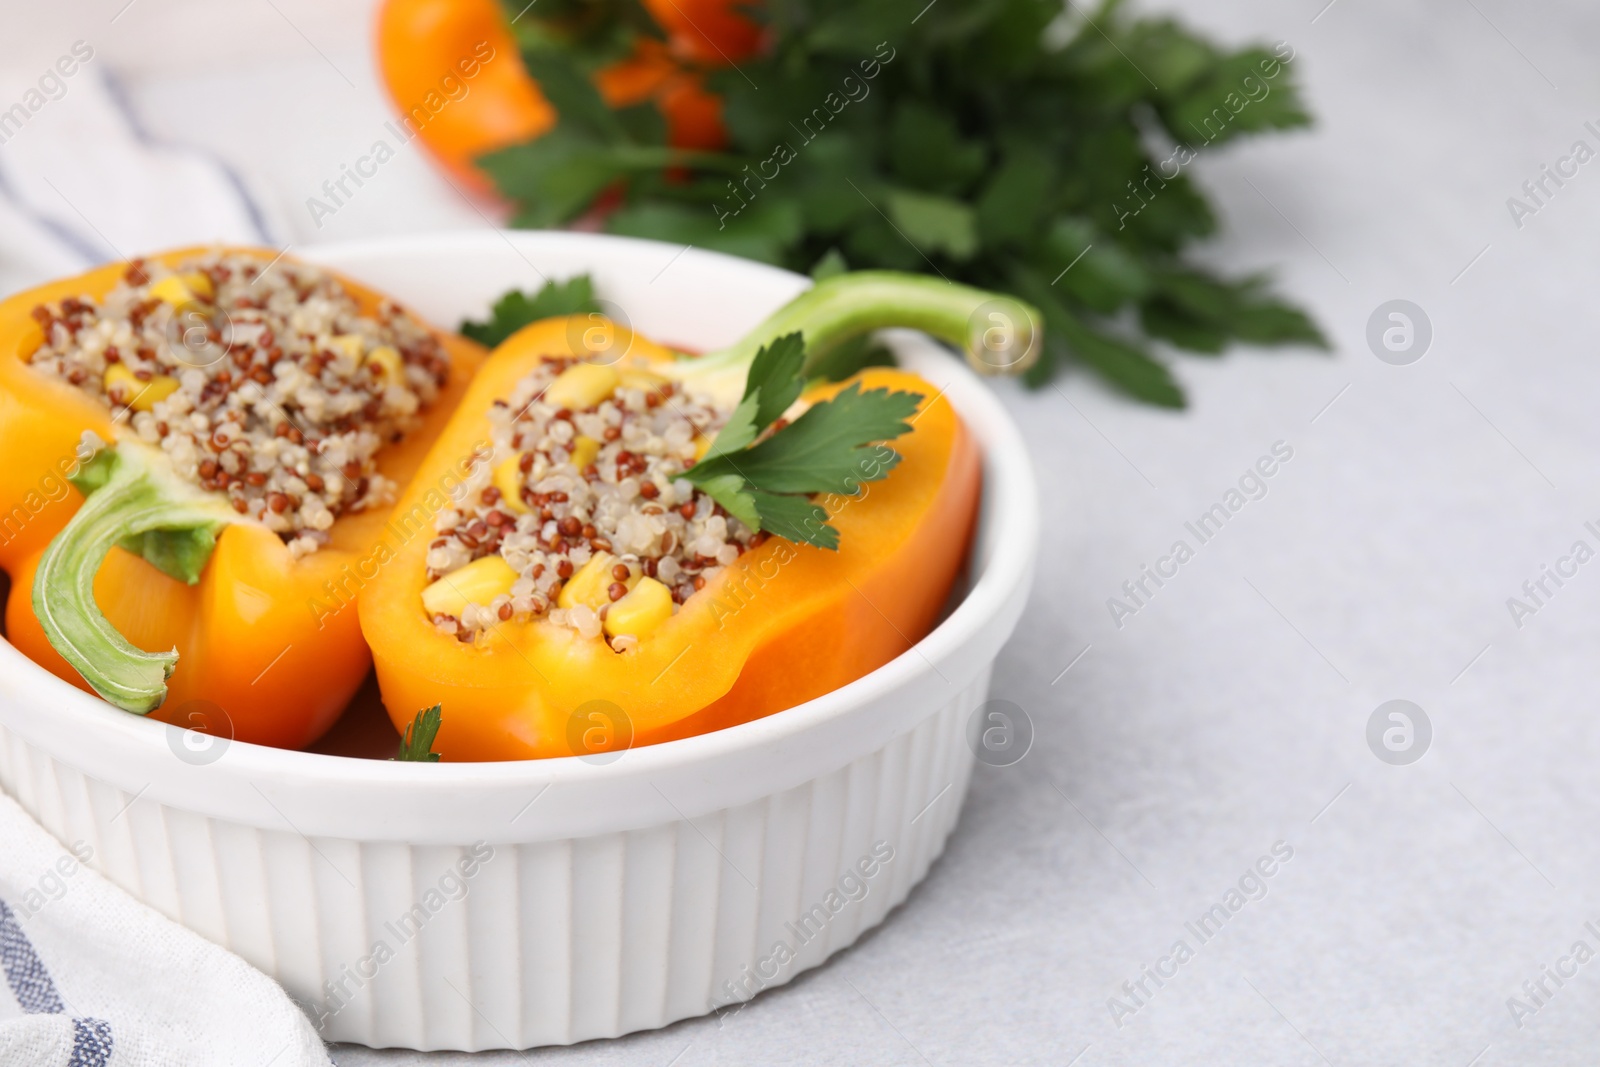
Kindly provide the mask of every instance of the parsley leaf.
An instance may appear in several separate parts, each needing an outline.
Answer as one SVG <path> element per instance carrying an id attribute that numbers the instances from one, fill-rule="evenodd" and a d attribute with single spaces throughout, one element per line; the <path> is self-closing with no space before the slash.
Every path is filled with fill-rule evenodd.
<path id="1" fill-rule="evenodd" d="M 744 399 L 757 399 L 755 419 L 757 425 L 763 429 L 775 422 L 798 398 L 802 390 L 805 353 L 802 333 L 795 332 L 779 338 L 760 349 L 753 360 L 747 376 Z"/>
<path id="2" fill-rule="evenodd" d="M 747 372 L 745 389 L 741 400 L 715 438 L 702 463 L 747 447 L 797 399 L 803 387 L 804 347 L 802 334 L 796 332 L 779 338 L 759 349 Z M 724 508 L 734 509 L 724 502 Z"/>
<path id="3" fill-rule="evenodd" d="M 840 540 L 824 509 L 809 498 L 815 493 L 856 494 L 863 483 L 884 479 L 902 458 L 884 443 L 910 431 L 910 421 L 924 398 L 921 394 L 877 388 L 863 391 L 855 381 L 833 397 L 810 406 L 797 420 L 763 437 L 802 392 L 805 355 L 802 335 L 792 332 L 759 349 L 748 372 L 744 396 L 702 460 L 683 475 L 747 526 L 801 543 L 836 551 Z"/>
<path id="4" fill-rule="evenodd" d="M 839 544 L 838 530 L 827 523 L 827 511 L 804 496 L 789 496 L 759 491 L 750 494 L 757 509 L 762 529 L 793 542 L 811 544 L 820 548 L 836 551 Z"/>
<path id="5" fill-rule="evenodd" d="M 394 759 L 398 761 L 440 762 L 440 755 L 431 751 L 442 720 L 442 704 L 436 704 L 431 707 L 420 711 L 404 731 L 398 752 Z"/>
<path id="6" fill-rule="evenodd" d="M 1017 291 L 1037 303 L 1047 327 L 1040 360 L 1026 375 L 1031 384 L 1043 384 L 1070 358 L 1076 358 L 1091 367 L 1107 381 L 1132 396 L 1151 404 L 1180 409 L 1184 404 L 1183 394 L 1166 365 L 1154 359 L 1139 344 L 1111 336 L 1088 325 L 1059 298 L 1048 282 L 1028 270 L 1019 268 L 1013 277 Z"/>
<path id="7" fill-rule="evenodd" d="M 764 427 L 755 420 L 760 407 L 759 396 L 747 395 L 735 408 L 722 428 L 717 434 L 701 463 L 744 448 L 753 442 Z"/>
<path id="8" fill-rule="evenodd" d="M 563 126 L 573 127 L 606 141 L 623 139 L 625 132 L 621 121 L 606 103 L 584 70 L 563 51 L 554 47 L 536 47 L 523 50 L 522 57 L 527 71 L 539 85 L 539 90 L 561 114 Z"/>
<path id="9" fill-rule="evenodd" d="M 812 406 L 793 423 L 743 452 L 710 460 L 710 468 L 719 473 L 733 469 L 755 488 L 780 494 L 857 493 L 862 482 L 881 479 L 899 462 L 899 455 L 886 448 L 887 457 L 870 446 L 910 431 L 909 420 L 923 399 L 920 394 L 876 389 L 862 391 L 859 382 L 852 383 L 831 399 Z"/>
<path id="10" fill-rule="evenodd" d="M 762 522 L 756 499 L 739 473 L 717 473 L 703 463 L 692 469 L 702 472 L 697 476 L 691 473 L 684 476 L 703 490 L 732 515 L 752 529 L 763 529 Z"/>
<path id="11" fill-rule="evenodd" d="M 548 281 L 537 294 L 531 296 L 519 290 L 508 291 L 492 306 L 490 318 L 486 322 L 462 321 L 460 334 L 489 347 L 495 347 L 522 327 L 545 318 L 600 311 L 595 299 L 591 277 L 585 274 L 576 276 L 564 282 Z"/>

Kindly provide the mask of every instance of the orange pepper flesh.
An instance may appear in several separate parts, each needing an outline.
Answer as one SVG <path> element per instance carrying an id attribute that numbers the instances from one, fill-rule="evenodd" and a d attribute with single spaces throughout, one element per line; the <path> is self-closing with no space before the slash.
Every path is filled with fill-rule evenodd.
<path id="1" fill-rule="evenodd" d="M 376 37 L 378 67 L 402 119 L 450 174 L 476 192 L 492 193 L 492 184 L 473 162 L 479 156 L 540 137 L 557 123 L 556 113 L 525 69 L 503 8 L 496 0 L 386 0 L 379 8 Z M 660 42 L 641 39 L 633 55 L 598 72 L 595 81 L 602 96 L 611 107 L 624 107 L 654 99 L 667 122 L 669 144 L 684 149 L 715 150 L 726 144 L 721 99 L 705 90 L 699 74 L 682 69 Z M 452 85 L 466 87 L 465 95 L 451 96 Z"/>
<path id="2" fill-rule="evenodd" d="M 631 651 L 618 654 L 604 643 L 542 620 L 503 622 L 471 644 L 437 632 L 421 605 L 428 538 L 420 537 L 405 545 L 360 596 L 361 626 L 372 648 L 383 700 L 398 729 L 421 709 L 442 702 L 444 719 L 434 748 L 449 760 L 503 760 L 583 754 L 591 748 L 573 741 L 587 725 L 580 709 L 594 701 L 609 702 L 629 721 L 615 743 L 651 744 L 768 715 L 844 685 L 899 655 L 933 626 L 966 556 L 981 481 L 978 449 L 947 400 L 921 378 L 897 370 L 873 368 L 855 378 L 863 385 L 919 392 L 925 399 L 910 432 L 892 443 L 903 459 L 886 479 L 868 484 L 861 497 L 828 502 L 842 544 L 837 553 L 774 539 L 742 555 Z M 544 358 L 582 356 L 571 340 L 582 333 L 565 318 L 532 324 L 506 341 L 485 364 L 394 513 L 428 518 L 447 505 L 436 488 L 449 469 L 489 439 L 486 412 Z M 671 352 L 634 334 L 626 359 L 671 360 Z M 842 384 L 816 390 L 808 397 L 821 400 Z"/>
<path id="3" fill-rule="evenodd" d="M 314 742 L 336 719 L 368 671 L 370 660 L 354 610 L 337 610 L 340 600 L 351 606 L 364 578 L 356 570 L 387 523 L 387 511 L 347 513 L 332 526 L 330 544 L 296 562 L 279 537 L 260 526 L 242 523 L 225 526 L 200 581 L 192 587 L 162 573 L 138 556 L 113 547 L 95 578 L 95 600 L 112 624 L 135 645 L 150 652 L 177 648 L 181 654 L 164 703 L 153 715 L 164 721 L 219 732 L 214 704 L 225 715 L 232 738 L 295 749 Z M 32 585 L 41 554 L 84 500 L 64 479 L 83 430 L 91 430 L 107 441 L 114 440 L 113 416 L 105 405 L 62 380 L 33 371 L 25 362 L 42 338 L 31 308 L 71 296 L 101 298 L 115 286 L 126 266 L 115 264 L 22 293 L 0 303 L 0 476 L 0 566 L 12 579 L 5 615 L 7 639 L 33 661 L 87 691 L 89 686 L 49 643 L 32 609 Z M 439 332 L 452 360 L 451 378 L 414 433 L 378 453 L 379 472 L 403 485 L 410 480 L 458 403 L 484 354 L 480 345 Z M 381 299 L 376 293 L 340 278 L 365 313 Z M 205 250 L 188 249 L 151 258 L 173 266 Z M 234 249 L 268 261 L 273 251 Z"/>

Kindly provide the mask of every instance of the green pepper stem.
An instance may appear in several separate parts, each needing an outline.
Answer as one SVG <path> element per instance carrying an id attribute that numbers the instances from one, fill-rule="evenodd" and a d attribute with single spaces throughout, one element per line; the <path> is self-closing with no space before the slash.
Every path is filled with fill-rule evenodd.
<path id="1" fill-rule="evenodd" d="M 821 281 L 793 299 L 733 346 L 686 362 L 685 372 L 696 377 L 746 369 L 762 346 L 788 333 L 801 332 L 806 342 L 808 373 L 837 346 L 872 330 L 899 327 L 919 329 L 959 348 L 975 368 L 984 373 L 1021 373 L 1037 359 L 1042 339 L 1042 318 L 1037 310 L 1016 298 L 916 273 L 865 271 L 837 275 Z"/>
<path id="2" fill-rule="evenodd" d="M 93 582 L 106 555 L 116 544 L 145 556 L 166 572 L 193 585 L 208 559 L 219 528 L 239 518 L 222 500 L 178 479 L 163 453 L 127 440 L 88 461 L 73 482 L 86 492 L 85 502 L 45 550 L 33 584 L 33 608 L 51 644 L 105 700 L 128 711 L 144 715 L 161 705 L 178 658 L 177 650 L 152 654 L 137 648 L 110 624 L 93 598 Z"/>

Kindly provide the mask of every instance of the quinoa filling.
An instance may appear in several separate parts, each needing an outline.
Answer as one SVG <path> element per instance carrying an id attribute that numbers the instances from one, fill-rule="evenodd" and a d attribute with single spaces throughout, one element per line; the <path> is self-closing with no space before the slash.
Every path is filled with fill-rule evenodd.
<path id="1" fill-rule="evenodd" d="M 759 546 L 769 535 L 749 529 L 680 475 L 696 462 L 730 413 L 666 380 L 635 369 L 618 371 L 568 359 L 547 359 L 520 381 L 510 395 L 494 402 L 489 415 L 495 461 L 482 465 L 455 505 L 436 516 L 436 534 L 426 557 L 429 581 L 453 596 L 452 610 L 428 610 L 436 629 L 467 642 L 501 622 L 541 617 L 590 638 L 602 635 L 619 653 L 638 646 L 638 633 L 616 633 L 607 616 L 642 582 L 659 593 L 661 615 L 674 611 L 747 550 Z M 575 367 L 591 381 L 583 402 L 573 403 L 560 384 Z M 488 581 L 468 580 L 464 568 L 495 555 L 505 562 Z"/>
<path id="2" fill-rule="evenodd" d="M 131 261 L 120 283 L 100 301 L 74 296 L 32 309 L 44 339 L 28 361 L 108 404 L 140 440 L 163 450 L 179 477 L 228 497 L 234 509 L 278 534 L 296 559 L 320 548 L 339 515 L 392 502 L 396 486 L 377 472 L 376 453 L 417 427 L 422 409 L 437 398 L 449 374 L 449 355 L 425 325 L 388 300 L 367 314 L 339 280 L 319 269 L 282 258 L 269 266 L 251 256 L 219 252 L 195 256 L 175 269 L 142 260 Z"/>

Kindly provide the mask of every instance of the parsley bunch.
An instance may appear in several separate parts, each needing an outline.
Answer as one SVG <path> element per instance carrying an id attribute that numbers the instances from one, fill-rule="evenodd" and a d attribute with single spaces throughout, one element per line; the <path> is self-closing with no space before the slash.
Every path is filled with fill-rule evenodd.
<path id="1" fill-rule="evenodd" d="M 730 142 L 725 152 L 680 152 L 667 146 L 661 117 L 650 104 L 612 111 L 601 102 L 588 77 L 631 39 L 653 32 L 646 19 L 616 17 L 602 44 L 540 24 L 532 12 L 518 23 L 526 64 L 562 117 L 545 137 L 491 154 L 480 161 L 525 226 L 554 226 L 596 211 L 608 231 L 718 249 L 813 273 L 875 268 L 926 271 L 982 287 L 1013 291 L 1041 308 L 1047 326 L 1045 351 L 1029 377 L 1037 385 L 1075 362 L 1143 401 L 1180 408 L 1184 396 L 1166 364 L 1151 355 L 1157 342 L 1210 355 L 1233 343 L 1326 345 L 1308 316 L 1270 294 L 1262 277 L 1224 278 L 1185 258 L 1187 248 L 1216 229 L 1217 219 L 1187 170 L 1194 159 L 1242 135 L 1309 123 L 1293 81 L 1288 47 L 1221 49 L 1169 19 L 1132 18 L 1113 0 L 1095 9 L 1054 0 L 766 0 L 751 10 L 771 23 L 773 45 L 765 55 L 708 74 L 708 84 L 723 97 Z"/>

